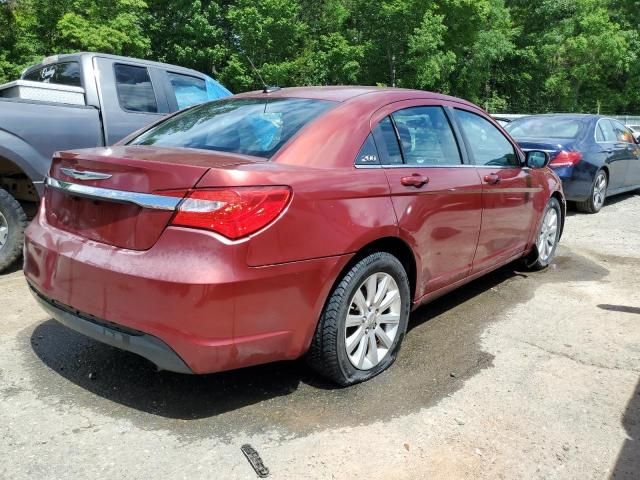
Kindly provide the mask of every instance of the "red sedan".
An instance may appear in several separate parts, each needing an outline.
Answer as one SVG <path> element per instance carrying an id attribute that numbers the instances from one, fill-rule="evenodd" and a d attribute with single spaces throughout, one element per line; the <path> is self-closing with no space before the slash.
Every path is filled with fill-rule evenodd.
<path id="1" fill-rule="evenodd" d="M 187 373 L 215 372 L 305 355 L 311 367 L 339 384 L 346 385 L 369 379 L 390 366 L 398 353 L 412 309 L 507 263 L 523 257 L 531 268 L 543 268 L 552 260 L 566 213 L 560 179 L 548 168 L 546 152 L 524 152 L 485 112 L 464 100 L 422 91 L 360 87 L 325 87 L 253 92 L 183 110 L 112 147 L 59 153 L 55 156 L 39 213 L 26 232 L 24 273 L 36 298 L 51 315 L 65 325 L 102 342 L 142 355 L 164 370 Z"/>

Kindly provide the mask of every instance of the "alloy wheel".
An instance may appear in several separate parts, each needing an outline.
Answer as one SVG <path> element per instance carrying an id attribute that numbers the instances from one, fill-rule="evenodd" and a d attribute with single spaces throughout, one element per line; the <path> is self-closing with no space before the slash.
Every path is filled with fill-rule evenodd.
<path id="1" fill-rule="evenodd" d="M 594 182 L 593 193 L 593 203 L 596 210 L 599 210 L 603 205 L 605 200 L 607 185 L 607 180 L 606 175 L 601 171 L 597 176 Z"/>
<path id="2" fill-rule="evenodd" d="M 1 249 L 6 245 L 8 238 L 9 232 L 9 228 L 8 223 L 4 215 L 0 211 L 0 249 Z"/>
<path id="3" fill-rule="evenodd" d="M 358 287 L 351 300 L 345 323 L 345 344 L 347 356 L 354 367 L 361 370 L 368 370 L 379 364 L 389 352 L 398 333 L 402 303 L 398 285 L 392 276 L 383 272 L 378 272 L 371 275 Z"/>
<path id="4" fill-rule="evenodd" d="M 546 262 L 552 254 L 557 239 L 558 223 L 558 214 L 555 208 L 549 208 L 545 214 L 536 244 L 538 252 L 539 258 L 541 261 Z"/>

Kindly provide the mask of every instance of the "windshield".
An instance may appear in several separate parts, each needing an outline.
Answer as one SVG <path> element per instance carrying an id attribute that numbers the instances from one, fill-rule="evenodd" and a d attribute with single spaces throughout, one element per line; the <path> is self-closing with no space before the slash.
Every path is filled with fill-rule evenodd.
<path id="1" fill-rule="evenodd" d="M 267 99 L 249 98 L 239 98 L 205 103 L 178 114 L 150 129 L 131 141 L 129 145 L 150 145 L 170 147 L 181 147 L 238 153 L 268 158 L 272 156 L 299 130 L 306 124 L 337 103 L 331 101 L 285 98 Z"/>
<path id="2" fill-rule="evenodd" d="M 575 138 L 582 132 L 584 125 L 582 121 L 577 119 L 546 117 L 533 117 L 529 118 L 523 118 L 515 120 L 504 128 L 516 139 L 525 137 L 534 138 Z"/>

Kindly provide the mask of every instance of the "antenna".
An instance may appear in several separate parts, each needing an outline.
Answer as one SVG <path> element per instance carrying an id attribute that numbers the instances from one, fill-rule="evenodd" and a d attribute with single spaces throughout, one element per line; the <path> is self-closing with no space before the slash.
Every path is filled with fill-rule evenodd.
<path id="1" fill-rule="evenodd" d="M 256 75 L 257 75 L 263 86 L 263 93 L 271 93 L 280 90 L 280 87 L 267 85 L 257 69 L 253 63 L 250 57 L 246 54 L 245 55 L 251 66 Z"/>

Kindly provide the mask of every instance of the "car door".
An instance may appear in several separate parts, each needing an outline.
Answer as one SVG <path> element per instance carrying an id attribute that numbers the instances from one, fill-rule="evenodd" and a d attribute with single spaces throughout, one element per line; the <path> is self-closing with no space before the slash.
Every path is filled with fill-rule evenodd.
<path id="1" fill-rule="evenodd" d="M 623 187 L 625 182 L 629 161 L 627 149 L 627 145 L 620 141 L 612 120 L 606 118 L 602 118 L 597 122 L 595 138 L 597 144 L 605 158 L 604 162 L 607 166 L 609 170 L 608 191 L 614 191 Z"/>
<path id="2" fill-rule="evenodd" d="M 162 85 L 162 72 L 156 68 L 116 61 L 109 58 L 97 57 L 94 60 L 94 67 L 98 73 L 97 78 L 106 145 L 111 145 L 140 128 L 159 119 L 170 111 Z"/>
<path id="3" fill-rule="evenodd" d="M 616 133 L 619 147 L 624 154 L 624 161 L 626 165 L 624 180 L 622 183 L 623 188 L 640 185 L 640 149 L 631 131 L 620 122 L 615 120 L 611 120 Z"/>
<path id="4" fill-rule="evenodd" d="M 479 233 L 481 218 L 481 184 L 475 169 L 464 163 L 464 149 L 458 142 L 449 118 L 442 105 L 425 101 L 406 101 L 393 104 L 376 113 L 373 131 L 383 167 L 389 181 L 393 207 L 398 220 L 401 235 L 411 246 L 416 256 L 418 284 L 416 290 L 416 298 L 448 286 L 466 277 L 470 271 Z"/>
<path id="5" fill-rule="evenodd" d="M 530 169 L 524 167 L 519 151 L 509 139 L 491 121 L 478 111 L 456 108 L 454 113 L 468 152 L 483 185 L 482 202 L 482 224 L 477 249 L 473 263 L 472 274 L 506 262 L 523 253 L 528 243 L 533 225 L 536 219 L 533 203 L 534 194 L 542 189 L 534 184 Z"/>

